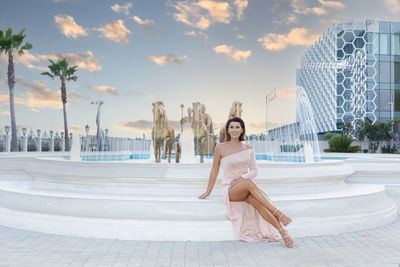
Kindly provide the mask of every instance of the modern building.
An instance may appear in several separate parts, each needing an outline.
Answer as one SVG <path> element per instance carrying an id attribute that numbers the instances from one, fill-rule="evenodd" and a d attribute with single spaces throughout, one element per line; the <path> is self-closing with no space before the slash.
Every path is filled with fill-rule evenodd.
<path id="1" fill-rule="evenodd" d="M 302 57 L 300 67 L 297 71 L 296 80 L 297 85 L 303 87 L 308 94 L 314 114 L 317 132 L 322 133 L 330 131 L 337 131 L 341 124 L 367 118 L 373 121 L 387 121 L 391 119 L 400 117 L 400 23 L 367 20 L 366 22 L 351 22 L 335 24 L 312 46 L 306 52 Z"/>

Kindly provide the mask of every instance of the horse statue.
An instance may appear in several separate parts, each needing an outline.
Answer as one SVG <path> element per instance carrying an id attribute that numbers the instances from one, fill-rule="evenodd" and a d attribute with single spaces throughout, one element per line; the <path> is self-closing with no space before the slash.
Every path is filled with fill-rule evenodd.
<path id="1" fill-rule="evenodd" d="M 238 117 L 241 118 L 242 112 L 242 102 L 236 101 L 234 102 L 233 102 L 229 112 L 228 120 L 234 117 Z M 221 128 L 219 138 L 220 143 L 225 142 L 226 138 L 226 132 L 225 125 Z"/>
<path id="2" fill-rule="evenodd" d="M 177 134 L 177 136 L 175 138 L 175 162 L 178 163 L 180 162 L 181 154 L 182 150 L 181 152 L 181 144 L 180 137 L 181 139 L 181 134 Z"/>
<path id="3" fill-rule="evenodd" d="M 181 124 L 187 121 L 190 121 L 193 132 L 194 138 L 195 153 L 200 155 L 200 163 L 204 163 L 204 155 L 209 155 L 213 154 L 215 148 L 216 142 L 216 137 L 213 132 L 211 117 L 205 113 L 205 105 L 203 108 L 199 102 L 194 102 L 191 109 L 188 110 L 188 116 L 181 119 Z M 206 123 L 204 122 L 207 117 Z"/>
<path id="4" fill-rule="evenodd" d="M 153 119 L 152 137 L 155 157 L 155 162 L 160 164 L 161 160 L 161 149 L 163 145 L 163 150 L 164 154 L 163 159 L 166 159 L 168 153 L 168 162 L 171 163 L 171 155 L 172 147 L 174 143 L 174 130 L 168 126 L 168 122 L 166 112 L 164 105 L 162 101 L 156 101 L 158 102 L 152 103 Z"/>

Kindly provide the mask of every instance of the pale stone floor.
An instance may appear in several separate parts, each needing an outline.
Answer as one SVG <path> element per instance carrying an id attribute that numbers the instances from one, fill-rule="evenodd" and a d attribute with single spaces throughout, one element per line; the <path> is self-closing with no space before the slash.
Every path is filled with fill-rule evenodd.
<path id="1" fill-rule="evenodd" d="M 371 230 L 342 234 L 317 237 L 297 238 L 295 248 L 287 249 L 281 242 L 265 243 L 247 243 L 239 241 L 207 242 L 178 242 L 128 241 L 71 237 L 26 231 L 0 226 L 0 266 L 41 266 L 165 266 L 298 266 L 400 266 L 400 220 L 387 226 Z"/>

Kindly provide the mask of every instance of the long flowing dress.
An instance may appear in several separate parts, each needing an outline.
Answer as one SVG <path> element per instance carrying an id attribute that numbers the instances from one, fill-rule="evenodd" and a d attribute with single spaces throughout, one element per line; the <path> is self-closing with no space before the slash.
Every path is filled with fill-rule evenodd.
<path id="1" fill-rule="evenodd" d="M 221 186 L 223 199 L 227 209 L 227 217 L 232 221 L 233 229 L 237 237 L 242 240 L 248 242 L 271 241 L 277 241 L 278 237 L 274 231 L 274 229 L 271 224 L 264 220 L 256 209 L 251 205 L 244 201 L 238 202 L 234 202 L 230 201 L 228 191 L 233 179 L 241 177 L 248 179 L 252 179 L 256 177 L 258 172 L 253 148 L 244 150 L 221 158 L 221 163 L 223 171 Z"/>

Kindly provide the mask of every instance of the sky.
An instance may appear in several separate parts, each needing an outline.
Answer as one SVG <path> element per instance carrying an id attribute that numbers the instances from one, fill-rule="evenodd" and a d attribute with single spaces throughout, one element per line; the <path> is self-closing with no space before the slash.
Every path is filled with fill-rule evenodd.
<path id="1" fill-rule="evenodd" d="M 277 96 L 268 106 L 268 126 L 272 127 L 295 121 L 295 108 L 296 70 L 305 51 L 334 23 L 371 20 L 400 21 L 400 0 L 357 0 L 347 1 L 307 0 L 143 0 L 129 1 L 95 0 L 1 0 L 0 30 L 13 29 L 14 34 L 25 28 L 26 40 L 34 46 L 22 56 L 15 56 L 16 85 L 15 90 L 15 105 L 17 128 L 21 128 L 63 131 L 63 116 L 60 95 L 60 81 L 40 74 L 48 70 L 49 60 L 66 56 L 71 66 L 78 65 L 77 82 L 67 82 L 67 113 L 69 129 L 73 132 L 84 133 L 84 125 L 89 125 L 91 134 L 95 133 L 97 107 L 90 102 L 101 100 L 105 102 L 101 109 L 101 128 L 108 128 L 111 136 L 136 137 L 151 131 L 152 121 L 152 102 L 159 100 L 164 102 L 170 124 L 176 128 L 181 117 L 180 105 L 185 104 L 184 112 L 196 100 L 206 105 L 206 112 L 212 116 L 216 133 L 226 120 L 233 101 L 243 101 L 242 118 L 246 121 L 247 133 L 259 133 L 265 131 L 266 117 L 265 94 L 277 91 Z M 0 60 L 0 133 L 10 122 L 7 77 L 7 57 L 2 53 Z"/>

